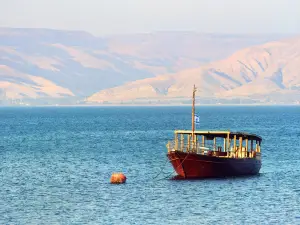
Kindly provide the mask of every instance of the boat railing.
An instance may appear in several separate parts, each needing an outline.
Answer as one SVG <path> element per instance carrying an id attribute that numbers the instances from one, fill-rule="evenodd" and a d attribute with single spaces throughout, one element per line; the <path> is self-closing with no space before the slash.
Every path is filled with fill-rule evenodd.
<path id="1" fill-rule="evenodd" d="M 209 151 L 217 151 L 218 149 L 218 147 L 214 145 L 210 145 L 206 144 L 204 145 L 199 143 L 189 144 L 183 144 L 177 143 L 174 141 L 169 141 L 167 145 L 168 151 L 177 151 L 188 152 L 192 152 L 200 154 L 201 153 L 205 153 Z"/>
<path id="2" fill-rule="evenodd" d="M 192 144 L 185 144 L 177 143 L 174 141 L 168 141 L 167 146 L 168 152 L 175 151 L 194 153 L 204 155 L 223 157 L 238 158 L 255 158 L 260 157 L 260 153 L 254 150 L 248 151 L 244 148 L 243 147 L 241 151 L 237 146 L 236 149 L 230 148 L 226 151 L 222 150 L 222 147 L 217 145 L 209 144 L 196 143 Z"/>

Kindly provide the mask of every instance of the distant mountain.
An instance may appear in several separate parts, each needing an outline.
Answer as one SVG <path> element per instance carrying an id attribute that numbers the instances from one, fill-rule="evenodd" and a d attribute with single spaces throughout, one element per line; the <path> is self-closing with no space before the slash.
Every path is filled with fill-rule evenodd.
<path id="1" fill-rule="evenodd" d="M 1 76 L 0 85 L 0 93 L 4 98 L 4 96 L 9 99 L 21 99 L 25 97 L 30 98 L 38 98 L 42 96 L 46 97 L 49 96 L 60 98 L 58 97 L 71 97 L 75 95 L 69 90 L 60 86 L 58 86 L 52 82 L 44 78 L 38 76 L 34 76 L 27 74 L 22 73 L 12 69 L 6 66 L 0 65 L 0 78 Z"/>
<path id="2" fill-rule="evenodd" d="M 77 31 L 66 31 L 43 29 L 28 29 L 0 28 L 0 99 L 24 99 L 65 98 L 72 97 L 83 98 L 101 90 L 118 86 L 128 82 L 146 78 L 152 78 L 164 73 L 175 73 L 184 69 L 198 67 L 206 63 L 226 57 L 238 49 L 279 39 L 283 35 L 232 35 L 202 34 L 190 32 L 160 32 L 148 34 L 142 34 L 124 35 L 100 38 L 85 32 Z"/>
<path id="3" fill-rule="evenodd" d="M 190 99 L 193 83 L 198 87 L 197 96 L 206 101 L 219 102 L 238 99 L 242 100 L 268 103 L 293 103 L 300 102 L 300 37 L 294 38 L 271 42 L 261 45 L 251 47 L 238 51 L 226 59 L 210 63 L 196 68 L 183 70 L 179 72 L 173 73 L 127 83 L 121 86 L 101 91 L 88 98 L 87 102 L 94 103 L 113 102 L 111 103 L 138 102 L 173 102 L 182 103 Z"/>

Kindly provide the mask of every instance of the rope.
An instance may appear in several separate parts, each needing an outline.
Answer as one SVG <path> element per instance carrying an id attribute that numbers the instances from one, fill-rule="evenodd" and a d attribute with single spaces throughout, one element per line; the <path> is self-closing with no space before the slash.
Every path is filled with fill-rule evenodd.
<path id="1" fill-rule="evenodd" d="M 154 180 L 162 173 L 162 172 L 164 168 L 169 160 L 168 158 L 167 158 L 164 165 L 163 166 L 159 172 L 156 176 L 151 179 Z"/>
<path id="2" fill-rule="evenodd" d="M 189 152 L 185 157 L 183 161 L 175 168 L 174 167 L 174 171 L 173 171 L 167 175 L 167 176 L 157 180 L 155 181 L 159 181 L 165 179 L 169 177 L 176 172 L 176 169 L 179 168 L 179 165 L 180 167 L 187 158 L 189 154 Z"/>

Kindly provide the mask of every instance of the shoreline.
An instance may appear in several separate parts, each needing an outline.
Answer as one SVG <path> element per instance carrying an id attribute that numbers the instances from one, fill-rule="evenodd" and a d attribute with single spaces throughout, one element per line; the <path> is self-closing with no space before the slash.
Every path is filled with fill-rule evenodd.
<path id="1" fill-rule="evenodd" d="M 13 108 L 22 107 L 26 108 L 35 107 L 192 107 L 188 104 L 96 104 L 84 105 L 79 104 L 77 105 L 0 105 L 0 108 L 15 107 Z M 274 107 L 279 106 L 283 107 L 284 106 L 289 107 L 293 106 L 298 107 L 296 106 L 300 107 L 300 104 L 195 104 L 195 106 L 199 107 L 203 106 L 208 107 L 235 107 L 250 106 L 254 107 L 261 106 L 265 106 Z"/>

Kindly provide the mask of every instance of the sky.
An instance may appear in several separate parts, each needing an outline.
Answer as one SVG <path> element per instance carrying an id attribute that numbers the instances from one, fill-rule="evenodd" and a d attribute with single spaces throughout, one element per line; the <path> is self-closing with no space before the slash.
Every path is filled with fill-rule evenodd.
<path id="1" fill-rule="evenodd" d="M 300 0 L 0 0 L 0 27 L 45 28 L 75 30 L 83 30 L 99 36 L 117 34 L 137 33 L 159 31 L 192 31 L 209 33 L 300 33 Z"/>

